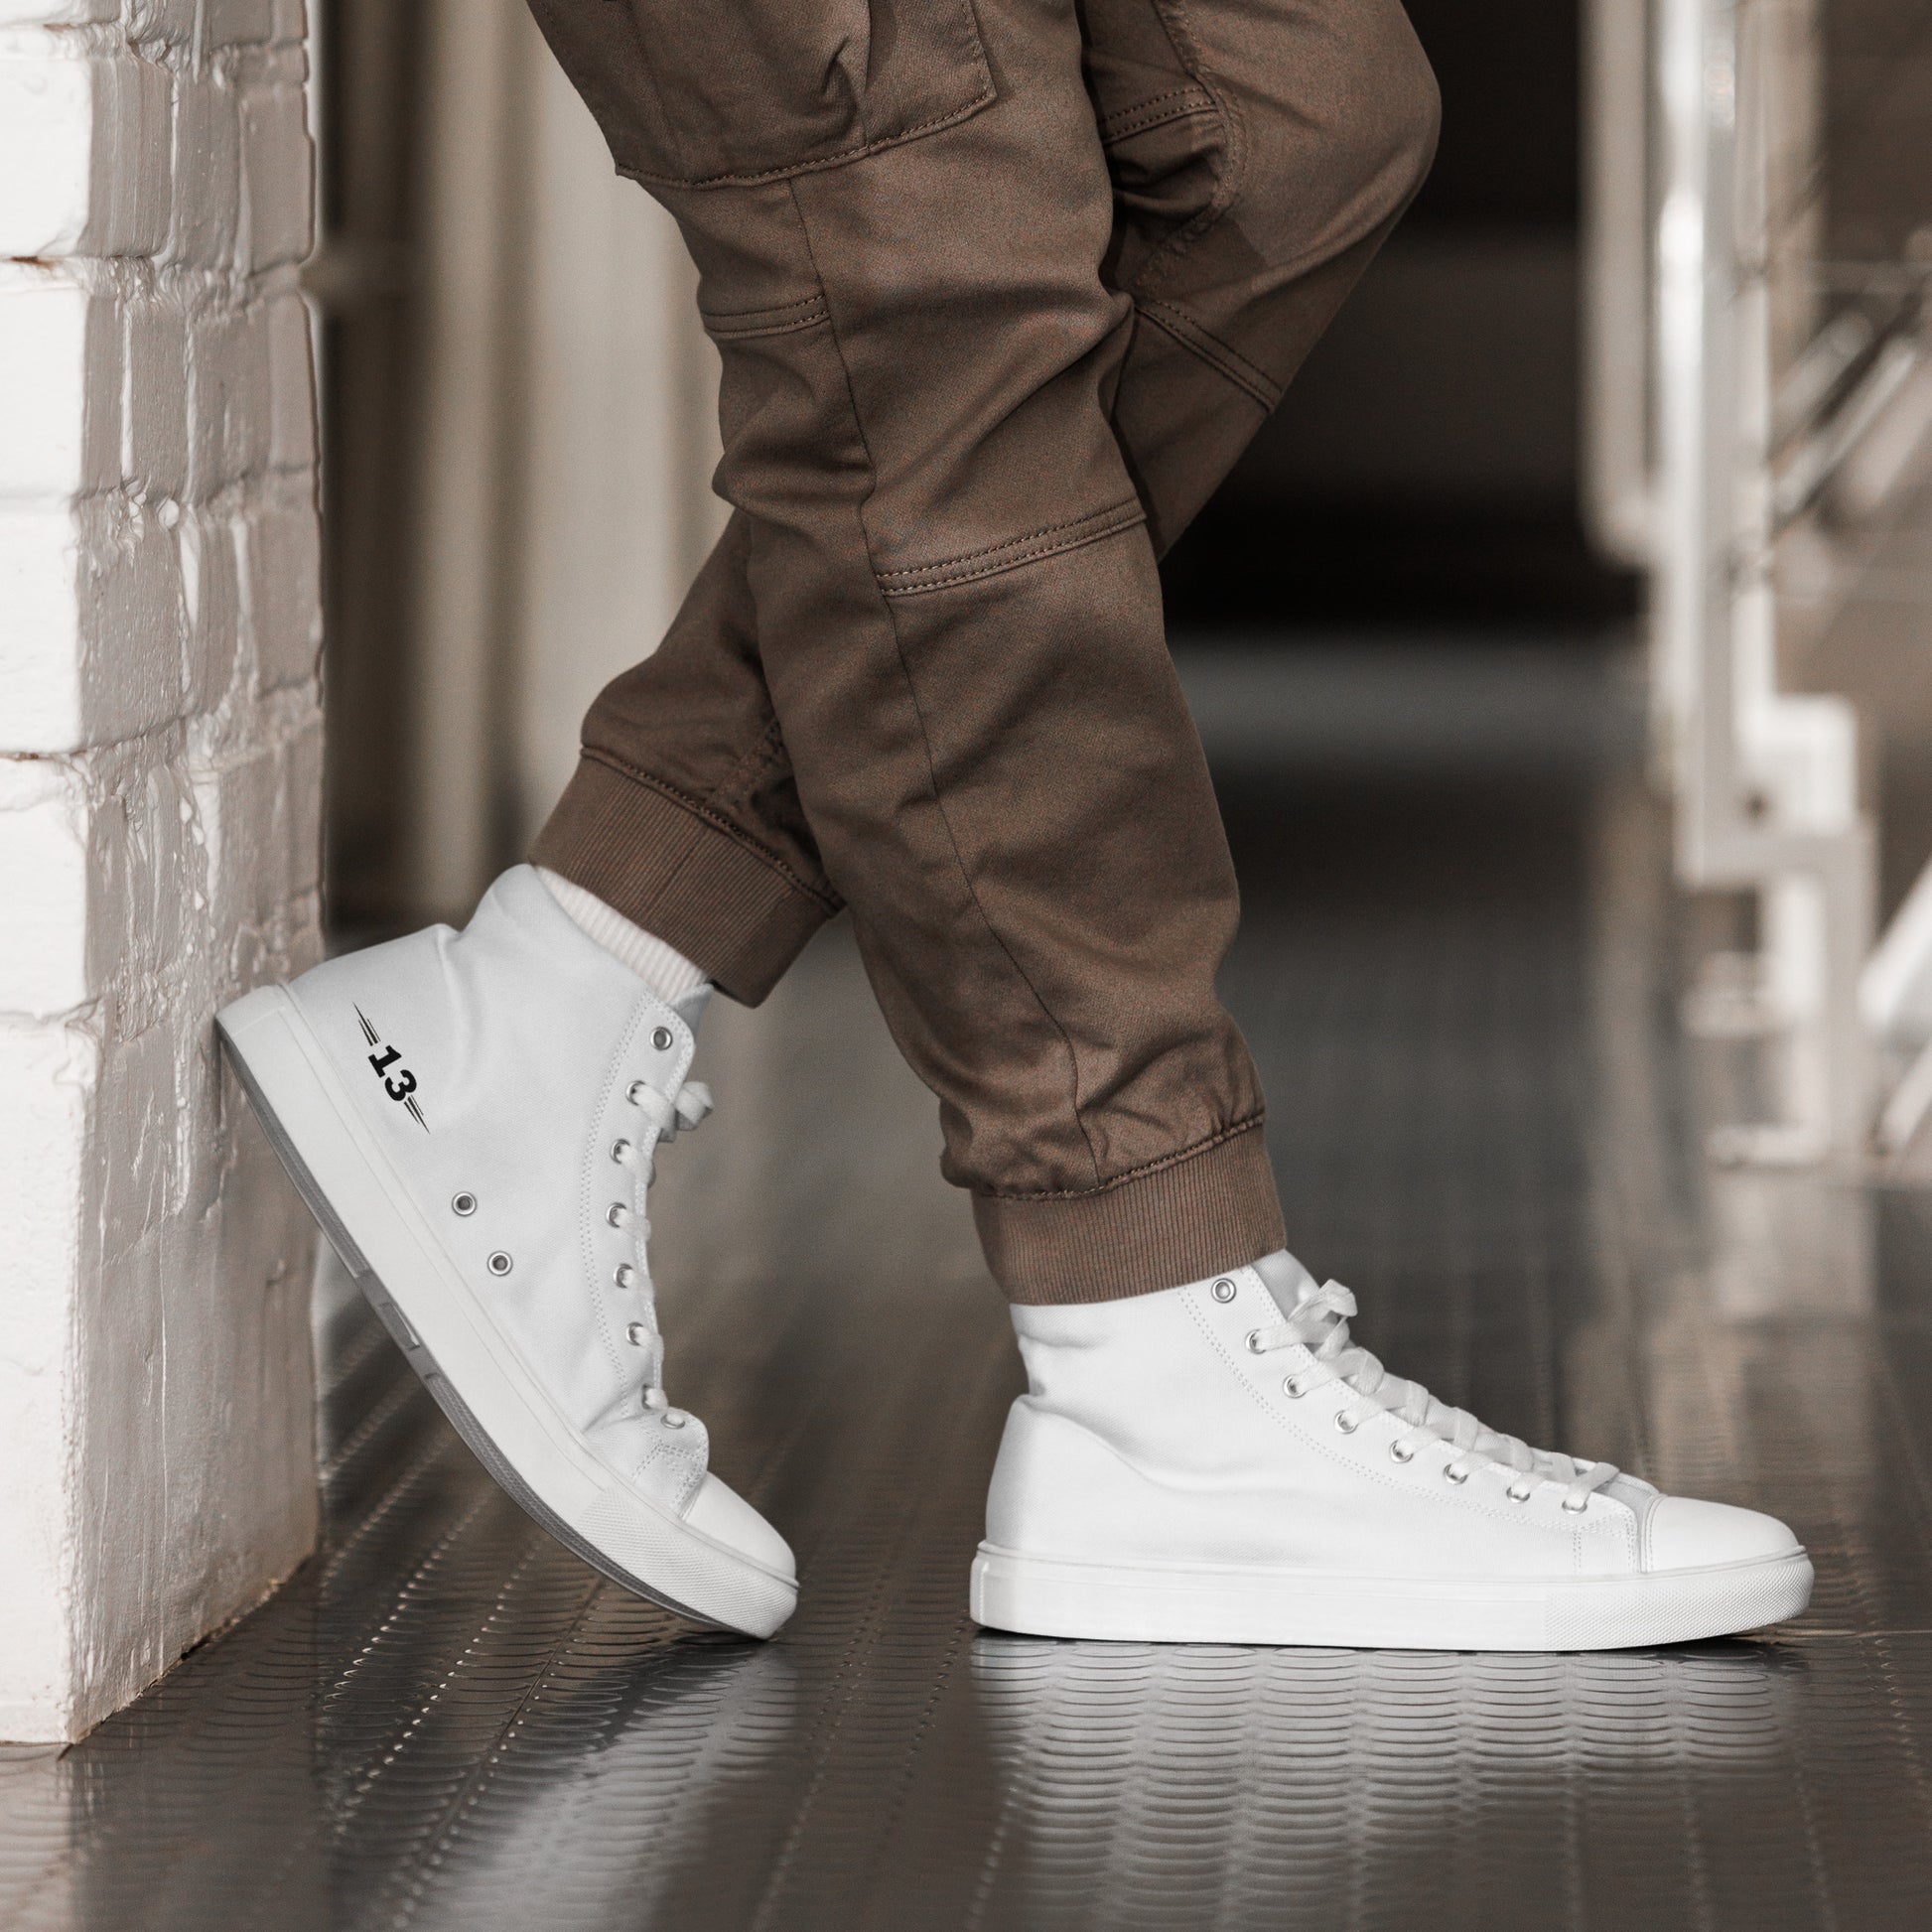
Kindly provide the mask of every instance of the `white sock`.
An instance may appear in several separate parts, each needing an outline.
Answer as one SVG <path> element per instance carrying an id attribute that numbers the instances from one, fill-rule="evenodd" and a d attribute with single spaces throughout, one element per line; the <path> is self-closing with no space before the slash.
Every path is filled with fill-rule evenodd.
<path id="1" fill-rule="evenodd" d="M 705 972 L 682 954 L 628 919 L 596 896 L 551 871 L 538 866 L 538 876 L 563 910 L 591 938 L 641 977 L 664 1002 L 682 1007 L 686 997 L 707 984 Z M 701 1013 L 704 1002 L 696 1002 L 696 1011 Z"/>

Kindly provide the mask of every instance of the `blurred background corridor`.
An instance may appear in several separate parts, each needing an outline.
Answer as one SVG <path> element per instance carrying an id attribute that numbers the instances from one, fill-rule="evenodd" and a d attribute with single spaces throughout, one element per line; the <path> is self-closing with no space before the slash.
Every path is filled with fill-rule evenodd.
<path id="1" fill-rule="evenodd" d="M 768 1648 L 696 1632 L 599 1581 L 489 1484 L 332 1262 L 318 1285 L 325 1547 L 280 1593 L 69 1751 L 0 1751 L 0 1922 L 36 1927 L 1063 1928 L 1917 1928 L 1932 1915 L 1932 1253 L 1920 1054 L 1932 1026 L 1917 942 L 1890 932 L 1892 979 L 1854 980 L 1932 855 L 1932 417 L 1921 305 L 1932 254 L 1932 3 L 1749 0 L 1757 180 L 1695 272 L 1762 298 L 1754 337 L 1674 309 L 1670 224 L 1694 170 L 1671 118 L 1670 46 L 1698 0 L 1410 0 L 1446 101 L 1431 183 L 1249 455 L 1164 566 L 1172 641 L 1228 819 L 1246 909 L 1223 989 L 1261 1063 L 1292 1247 L 1364 1297 L 1363 1340 L 1497 1426 L 1792 1521 L 1820 1571 L 1808 1616 L 1768 1636 L 1661 1651 L 1521 1657 L 1053 1643 L 982 1632 L 966 1617 L 965 1575 L 1017 1358 L 963 1201 L 938 1180 L 934 1107 L 892 1050 L 844 924 L 830 927 L 760 1010 L 718 1004 L 696 1071 L 718 1091 L 718 1119 L 667 1158 L 655 1203 L 672 1391 L 710 1421 L 720 1471 L 792 1539 L 805 1585 L 798 1620 Z M 715 366 L 669 217 L 623 180 L 517 0 L 313 0 L 322 242 L 307 268 L 322 377 L 328 914 L 339 947 L 466 912 L 548 812 L 593 693 L 653 646 L 717 530 Z M 1717 492 L 1762 540 L 1699 539 L 1685 507 Z M 1704 812 L 1715 759 L 1733 794 Z"/>

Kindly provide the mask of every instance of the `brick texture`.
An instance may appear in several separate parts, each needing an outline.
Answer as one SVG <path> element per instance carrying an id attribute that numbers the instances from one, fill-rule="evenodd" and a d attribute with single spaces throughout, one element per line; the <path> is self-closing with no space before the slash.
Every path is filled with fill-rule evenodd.
<path id="1" fill-rule="evenodd" d="M 287 1574 L 312 1547 L 315 1519 L 307 1303 L 311 1234 L 215 1054 L 209 1019 L 235 993 L 319 956 L 320 632 L 311 336 L 296 270 L 310 243 L 313 164 L 305 117 L 304 18 L 297 0 L 0 0 L 0 1224 L 10 1268 L 0 1303 L 0 1739 L 74 1737 Z"/>

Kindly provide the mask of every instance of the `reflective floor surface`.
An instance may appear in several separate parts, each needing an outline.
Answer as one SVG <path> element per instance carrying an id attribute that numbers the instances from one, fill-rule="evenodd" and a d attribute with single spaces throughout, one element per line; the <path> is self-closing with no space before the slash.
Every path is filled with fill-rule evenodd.
<path id="1" fill-rule="evenodd" d="M 760 1012 L 715 1011 L 700 1061 L 721 1113 L 665 1159 L 659 1191 L 671 1391 L 710 1422 L 719 1468 L 790 1535 L 804 1571 L 798 1618 L 768 1647 L 695 1633 L 603 1583 L 529 1524 L 483 1477 L 340 1282 L 323 1297 L 328 1546 L 279 1595 L 75 1749 L 0 1755 L 0 1922 L 11 1928 L 1842 1928 L 1932 1926 L 1932 1219 L 1921 1199 L 1811 1177 L 1712 1171 L 1698 1152 L 1712 1106 L 1743 1090 L 1734 1068 L 1689 1054 L 1674 1018 L 1686 956 L 1712 935 L 1667 893 L 1661 821 L 1640 780 L 1622 672 L 1572 645 L 1502 650 L 1199 654 L 1186 660 L 1244 877 L 1248 916 L 1226 987 L 1263 1062 L 1295 1246 L 1362 1296 L 1368 1343 L 1503 1428 L 1793 1519 L 1820 1569 L 1812 1613 L 1774 1635 L 1654 1652 L 1543 1657 L 1086 1645 L 982 1634 L 966 1618 L 965 1580 L 1015 1358 L 962 1204 L 935 1177 L 932 1110 L 886 1042 L 844 932 L 829 932 Z"/>

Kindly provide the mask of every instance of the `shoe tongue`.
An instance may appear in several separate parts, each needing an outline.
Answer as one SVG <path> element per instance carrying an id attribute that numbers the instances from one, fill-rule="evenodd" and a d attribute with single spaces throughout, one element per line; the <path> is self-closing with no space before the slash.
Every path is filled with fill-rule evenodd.
<path id="1" fill-rule="evenodd" d="M 1318 1290 L 1319 1285 L 1311 1274 L 1286 1249 L 1262 1257 L 1252 1265 L 1284 1315 L 1290 1314 Z"/>
<path id="2" fill-rule="evenodd" d="M 715 989 L 711 982 L 704 982 L 668 1003 L 672 1009 L 695 1035 Z"/>

